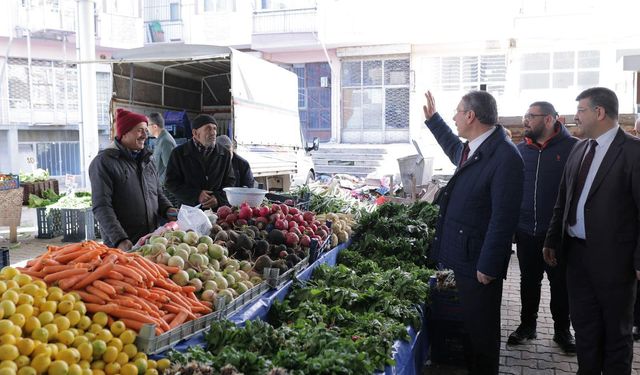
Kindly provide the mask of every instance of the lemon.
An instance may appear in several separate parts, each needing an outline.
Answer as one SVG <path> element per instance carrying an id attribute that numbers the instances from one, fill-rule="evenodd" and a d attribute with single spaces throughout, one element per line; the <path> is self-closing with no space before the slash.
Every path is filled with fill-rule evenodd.
<path id="1" fill-rule="evenodd" d="M 63 314 L 67 314 L 68 312 L 73 311 L 73 309 L 75 301 L 74 300 L 70 300 L 66 299 L 68 300 L 63 300 L 59 302 L 57 308 L 59 313 Z"/>
<path id="2" fill-rule="evenodd" d="M 4 310 L 2 306 L 0 304 L 0 318 L 1 320 L 3 316 L 4 318 Z"/>
<path id="3" fill-rule="evenodd" d="M 92 348 L 93 356 L 97 358 L 102 357 L 105 352 L 107 348 L 106 344 L 104 341 L 100 340 L 96 340 L 92 342 Z"/>
<path id="4" fill-rule="evenodd" d="M 129 357 L 126 353 L 122 352 L 119 352 L 116 358 L 115 362 L 119 363 L 121 366 L 125 364 L 129 363 Z"/>
<path id="5" fill-rule="evenodd" d="M 135 340 L 136 336 L 136 332 L 130 329 L 126 329 L 119 337 L 124 345 L 129 344 L 133 344 Z"/>
<path id="6" fill-rule="evenodd" d="M 46 354 L 40 354 L 33 358 L 30 365 L 35 369 L 38 374 L 41 374 L 47 371 L 47 370 L 51 364 L 51 362 L 50 355 Z"/>
<path id="7" fill-rule="evenodd" d="M 0 360 L 4 361 L 5 360 L 13 361 L 14 360 L 19 356 L 19 352 L 17 347 L 15 345 L 5 344 L 4 345 L 0 345 Z"/>
<path id="8" fill-rule="evenodd" d="M 47 374 L 50 375 L 67 375 L 67 374 L 69 370 L 69 365 L 65 362 L 60 360 L 56 360 L 51 363 L 51 364 L 48 369 Z"/>
<path id="9" fill-rule="evenodd" d="M 133 344 L 125 344 L 122 350 L 130 357 L 128 358 L 134 358 L 138 352 L 137 347 Z"/>
<path id="10" fill-rule="evenodd" d="M 0 335 L 8 334 L 13 332 L 14 323 L 11 320 L 5 319 L 1 320 L 0 321 Z"/>
<path id="11" fill-rule="evenodd" d="M 138 368 L 132 363 L 127 363 L 126 365 L 122 366 L 122 368 L 120 370 L 120 374 L 123 375 L 138 375 Z"/>
<path id="12" fill-rule="evenodd" d="M 39 328 L 41 328 L 42 324 L 38 318 L 34 316 L 29 316 L 31 317 L 28 317 L 25 323 L 24 328 L 25 332 L 30 333 Z"/>
<path id="13" fill-rule="evenodd" d="M 1 269 L 0 272 L 0 277 L 1 277 L 6 280 L 9 280 L 20 273 L 16 268 L 8 266 L 7 266 Z"/>
<path id="14" fill-rule="evenodd" d="M 19 296 L 17 304 L 18 306 L 27 304 L 28 305 L 32 305 L 34 304 L 34 300 L 33 296 L 30 295 L 23 292 L 24 293 L 19 294 Z"/>
<path id="15" fill-rule="evenodd" d="M 49 338 L 56 338 L 58 334 L 58 329 L 56 325 L 52 323 L 48 323 L 50 324 L 46 324 L 43 328 L 47 330 L 49 333 Z"/>
<path id="16" fill-rule="evenodd" d="M 148 359 L 146 354 L 143 352 L 138 352 L 133 358 L 134 361 L 140 359 L 144 359 L 146 361 Z"/>
<path id="17" fill-rule="evenodd" d="M 111 363 L 108 363 L 105 367 L 104 371 L 106 375 L 112 375 L 119 374 L 120 372 L 121 365 L 119 363 L 115 362 Z"/>
<path id="18" fill-rule="evenodd" d="M 37 375 L 37 373 L 35 369 L 31 366 L 27 366 L 20 368 L 17 373 L 17 375 Z"/>
<path id="19" fill-rule="evenodd" d="M 0 368 L 0 375 L 15 375 L 17 371 L 12 368 L 8 367 L 3 367 L 5 368 Z"/>
<path id="20" fill-rule="evenodd" d="M 149 369 L 143 374 L 146 375 L 159 375 L 159 374 L 158 370 L 154 369 Z"/>
<path id="21" fill-rule="evenodd" d="M 40 320 L 41 326 L 45 326 L 45 325 L 50 323 L 53 322 L 54 316 L 54 314 L 50 311 L 41 311 L 39 315 L 38 316 L 38 320 Z"/>
<path id="22" fill-rule="evenodd" d="M 59 331 L 61 331 L 68 330 L 71 326 L 69 319 L 65 316 L 59 315 L 54 318 L 53 323 L 57 326 Z"/>
<path id="23" fill-rule="evenodd" d="M 14 361 L 5 360 L 0 362 L 0 368 L 10 368 L 16 371 L 18 370 L 18 366 L 16 362 Z"/>
<path id="24" fill-rule="evenodd" d="M 16 281 L 12 280 L 7 280 L 9 281 L 6 281 L 7 290 L 12 290 L 16 292 L 18 292 L 20 287 Z"/>
<path id="25" fill-rule="evenodd" d="M 41 354 L 45 354 L 50 357 L 52 353 L 52 352 L 48 345 L 44 343 L 38 343 L 40 344 L 36 344 L 31 356 L 33 357 L 37 356 Z"/>
<path id="26" fill-rule="evenodd" d="M 15 304 L 18 302 L 19 298 L 19 294 L 16 290 L 12 289 L 7 289 L 2 295 L 2 305 L 4 306 L 5 303 L 10 302 L 15 308 Z M 6 313 L 6 306 L 5 308 L 5 315 Z"/>
<path id="27" fill-rule="evenodd" d="M 104 371 L 99 369 L 92 369 L 92 375 L 106 375 Z"/>
<path id="28" fill-rule="evenodd" d="M 19 327 L 23 327 L 26 322 L 26 318 L 23 314 L 19 313 L 16 313 L 10 317 L 10 321 L 12 321 L 14 325 Z"/>
<path id="29" fill-rule="evenodd" d="M 150 369 L 156 369 L 157 367 L 157 362 L 154 360 L 148 360 L 147 362 L 149 370 Z"/>
<path id="30" fill-rule="evenodd" d="M 17 302 L 18 298 L 18 294 L 11 290 L 7 290 L 3 295 L 3 299 L 0 303 L 0 307 L 2 308 L 3 312 L 3 317 L 7 318 L 11 316 L 16 313 L 16 308 L 15 303 Z M 14 293 L 16 298 L 15 297 L 15 301 L 7 299 L 5 299 L 5 295 L 9 294 L 7 293 Z"/>
<path id="31" fill-rule="evenodd" d="M 42 303 L 39 307 L 42 312 L 47 311 L 53 313 L 51 314 L 55 314 L 57 311 L 57 303 L 56 301 L 48 300 L 46 302 Z"/>
<path id="32" fill-rule="evenodd" d="M 145 373 L 147 371 L 148 367 L 147 361 L 146 358 L 137 358 L 134 363 L 137 366 L 138 370 L 138 374 L 141 375 Z"/>
<path id="33" fill-rule="evenodd" d="M 82 375 L 82 368 L 77 364 L 72 364 L 71 366 L 70 364 L 68 371 L 68 375 Z"/>
<path id="34" fill-rule="evenodd" d="M 73 347 L 79 348 L 80 345 L 84 343 L 86 343 L 90 345 L 90 341 L 87 337 L 80 335 L 76 335 L 72 344 Z"/>
<path id="35" fill-rule="evenodd" d="M 86 330 L 91 326 L 91 319 L 87 316 L 82 316 L 82 314 L 80 311 L 81 317 L 78 323 L 77 323 L 76 327 L 81 329 Z"/>
<path id="36" fill-rule="evenodd" d="M 17 314 L 21 314 L 26 318 L 27 318 L 31 317 L 34 313 L 34 307 L 30 304 L 21 304 L 16 307 L 16 309 L 15 313 Z"/>
<path id="37" fill-rule="evenodd" d="M 125 364 L 125 365 L 121 367 L 120 374 L 123 375 L 138 375 L 138 371 L 137 367 L 133 364 L 129 363 L 130 364 Z"/>
<path id="38" fill-rule="evenodd" d="M 6 284 L 5 281 L 0 281 L 0 294 L 4 293 L 7 289 L 8 289 Z"/>
<path id="39" fill-rule="evenodd" d="M 63 297 L 63 292 L 60 290 L 53 290 L 53 292 L 51 287 L 48 292 L 49 292 L 47 299 L 47 301 L 56 302 L 61 301 Z"/>
<path id="40" fill-rule="evenodd" d="M 17 337 L 12 334 L 7 334 L 0 336 L 0 345 L 15 345 L 17 340 L 16 338 Z"/>
<path id="41" fill-rule="evenodd" d="M 80 321 L 82 316 L 81 316 L 80 312 L 75 310 L 70 310 L 72 311 L 67 312 L 65 316 L 69 321 L 71 327 L 76 327 Z"/>
<path id="42" fill-rule="evenodd" d="M 171 362 L 168 359 L 164 358 L 157 361 L 157 368 L 161 371 L 163 371 L 167 369 L 171 366 Z"/>
<path id="43" fill-rule="evenodd" d="M 57 344 L 50 343 L 46 345 L 51 349 L 51 353 L 52 357 L 55 357 L 59 351 L 60 350 Z"/>
<path id="44" fill-rule="evenodd" d="M 103 327 L 105 327 L 107 325 L 108 321 L 108 316 L 106 313 L 102 312 L 98 312 L 93 315 L 93 320 L 92 318 L 93 323 L 95 323 L 100 325 Z"/>
<path id="45" fill-rule="evenodd" d="M 22 337 L 22 329 L 18 326 L 14 325 L 14 327 L 12 333 L 15 337 Z"/>
<path id="46" fill-rule="evenodd" d="M 84 369 L 83 367 L 82 374 L 83 375 L 92 375 L 97 374 L 97 372 L 95 373 L 90 369 Z"/>
<path id="47" fill-rule="evenodd" d="M 76 301 L 74 304 L 74 310 L 80 311 L 81 315 L 85 315 L 87 312 L 85 304 L 81 301 Z"/>
<path id="48" fill-rule="evenodd" d="M 91 365 L 89 361 L 85 360 L 81 360 L 78 364 L 83 369 L 90 369 L 91 367 Z"/>
<path id="49" fill-rule="evenodd" d="M 123 346 L 122 341 L 118 338 L 114 338 L 107 342 L 107 346 L 113 346 L 117 348 L 119 353 L 120 352 L 123 350 Z"/>
<path id="50" fill-rule="evenodd" d="M 93 348 L 92 344 L 88 342 L 85 342 L 80 344 L 77 348 L 80 354 L 81 359 L 84 360 L 90 361 L 92 358 L 93 352 Z"/>
<path id="51" fill-rule="evenodd" d="M 96 338 L 94 333 L 89 332 L 85 332 L 84 335 L 85 337 L 91 341 L 94 341 Z"/>
<path id="52" fill-rule="evenodd" d="M 35 341 L 29 338 L 21 338 L 16 344 L 20 354 L 29 356 L 34 350 L 35 348 Z"/>
<path id="53" fill-rule="evenodd" d="M 41 327 L 34 329 L 31 334 L 31 336 L 34 340 L 38 340 L 44 343 L 48 342 L 49 336 L 49 331 L 44 328 Z"/>
<path id="54" fill-rule="evenodd" d="M 103 370 L 106 365 L 106 363 L 102 360 L 96 360 L 91 363 L 91 369 L 96 369 Z"/>
<path id="55" fill-rule="evenodd" d="M 29 283 L 21 287 L 21 291 L 25 294 L 27 294 L 33 297 L 34 297 L 38 289 L 40 289 L 37 284 L 33 283 Z M 0 292 L 4 292 L 5 291 L 0 291 Z"/>
<path id="56" fill-rule="evenodd" d="M 31 283 L 32 279 L 29 275 L 23 274 L 17 274 L 11 279 L 17 282 L 20 287 L 21 285 L 21 287 L 30 283 Z"/>
<path id="57" fill-rule="evenodd" d="M 30 359 L 28 356 L 24 355 L 20 355 L 15 361 L 14 359 L 15 364 L 17 365 L 18 369 L 29 365 L 30 363 Z"/>
<path id="58" fill-rule="evenodd" d="M 90 327 L 89 326 L 89 331 L 97 335 L 103 328 L 102 326 L 96 323 L 92 323 Z"/>
<path id="59" fill-rule="evenodd" d="M 102 355 L 102 359 L 107 363 L 112 363 L 116 361 L 118 355 L 118 351 L 115 347 L 111 346 L 108 346 L 105 350 L 104 354 Z"/>
<path id="60" fill-rule="evenodd" d="M 124 322 L 120 320 L 119 320 L 112 323 L 110 329 L 111 333 L 115 336 L 119 336 L 121 334 L 126 330 L 126 326 Z"/>
<path id="61" fill-rule="evenodd" d="M 73 348 L 68 348 L 63 350 L 62 350 L 55 356 L 56 360 L 61 360 L 67 363 L 68 364 L 74 364 L 79 362 L 81 358 L 80 352 L 77 349 Z"/>

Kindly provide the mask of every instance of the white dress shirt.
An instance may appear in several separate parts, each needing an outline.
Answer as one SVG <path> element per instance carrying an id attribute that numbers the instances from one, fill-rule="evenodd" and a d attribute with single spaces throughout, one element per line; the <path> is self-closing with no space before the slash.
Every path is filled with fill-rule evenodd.
<path id="1" fill-rule="evenodd" d="M 588 195 L 596 175 L 605 155 L 614 139 L 620 126 L 616 124 L 616 126 L 603 134 L 596 139 L 597 145 L 595 149 L 594 157 L 585 181 L 585 185 L 584 186 L 577 204 L 576 219 L 576 224 L 572 226 L 569 226 L 567 231 L 570 236 L 582 239 L 586 239 L 584 209 Z"/>
<path id="2" fill-rule="evenodd" d="M 479 136 L 472 141 L 469 141 L 468 145 L 469 147 L 469 153 L 467 159 L 468 160 L 470 160 L 475 152 L 482 143 L 498 128 L 494 126 L 489 130 Z"/>

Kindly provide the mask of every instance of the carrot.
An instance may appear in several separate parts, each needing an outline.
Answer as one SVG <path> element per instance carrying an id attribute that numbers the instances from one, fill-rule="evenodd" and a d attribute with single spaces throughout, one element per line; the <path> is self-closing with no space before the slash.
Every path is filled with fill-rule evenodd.
<path id="1" fill-rule="evenodd" d="M 132 295 L 128 295 L 129 298 L 138 303 L 142 306 L 143 309 L 152 315 L 156 317 L 160 317 L 160 311 L 159 307 L 148 301 L 144 300 L 144 299 L 137 296 Z"/>
<path id="2" fill-rule="evenodd" d="M 73 268 L 82 268 L 80 267 L 72 267 L 68 265 L 46 265 L 42 270 L 45 274 L 50 274 L 66 270 Z"/>
<path id="3" fill-rule="evenodd" d="M 124 280 L 124 276 L 116 271 L 110 271 L 107 275 L 109 279 L 122 280 Z"/>
<path id="4" fill-rule="evenodd" d="M 95 249 L 87 252 L 86 252 L 67 263 L 70 264 L 82 263 L 87 262 L 93 260 L 96 258 L 100 257 L 104 250 L 100 249 Z"/>
<path id="5" fill-rule="evenodd" d="M 188 286 L 183 286 L 181 287 L 181 291 L 185 293 L 191 293 L 195 292 L 196 289 L 195 286 L 190 285 Z"/>
<path id="6" fill-rule="evenodd" d="M 169 281 L 169 279 L 163 279 L 159 278 L 154 281 L 154 285 L 163 289 L 176 292 L 181 290 L 181 287 L 176 284 L 172 281 Z"/>
<path id="7" fill-rule="evenodd" d="M 116 264 L 113 269 L 118 272 L 122 274 L 123 276 L 128 277 L 140 283 L 144 282 L 143 281 L 143 277 L 133 269 L 134 268 L 123 266 L 125 265 Z"/>
<path id="8" fill-rule="evenodd" d="M 140 287 L 135 287 L 136 291 L 137 291 L 137 295 L 143 298 L 149 298 L 151 294 L 148 290 Z"/>
<path id="9" fill-rule="evenodd" d="M 191 310 L 182 306 L 177 305 L 177 304 L 168 303 L 164 305 L 163 306 L 163 307 L 166 311 L 177 314 L 181 312 L 185 312 L 189 318 L 194 319 L 195 319 L 195 315 L 191 312 Z"/>
<path id="10" fill-rule="evenodd" d="M 99 280 L 96 280 L 91 284 L 95 287 L 101 290 L 110 296 L 113 296 L 117 294 L 115 288 L 107 283 L 103 281 Z"/>
<path id="11" fill-rule="evenodd" d="M 120 280 L 108 279 L 103 280 L 115 288 L 120 288 L 126 292 L 132 294 L 137 295 L 137 288 L 123 281 Z"/>
<path id="12" fill-rule="evenodd" d="M 31 266 L 30 270 L 34 272 L 38 272 L 42 270 L 44 266 L 43 261 L 45 259 L 44 256 L 40 256 L 42 257 L 38 257 L 35 263 Z"/>
<path id="13" fill-rule="evenodd" d="M 106 304 L 105 300 L 104 300 L 99 297 L 95 295 L 82 290 L 79 290 L 75 291 L 80 297 L 85 304 L 89 303 L 96 304 Z"/>
<path id="14" fill-rule="evenodd" d="M 133 258 L 135 263 L 138 264 L 141 268 L 145 270 L 155 278 L 157 278 L 161 276 L 157 269 L 151 266 L 152 262 L 145 258 L 141 256 L 137 256 Z"/>
<path id="15" fill-rule="evenodd" d="M 174 274 L 181 270 L 179 269 L 181 268 L 174 266 L 170 266 L 162 264 L 157 264 L 159 267 L 160 268 L 164 270 L 169 274 Z"/>
<path id="16" fill-rule="evenodd" d="M 118 308 L 112 308 L 108 313 L 114 317 L 123 318 L 127 318 L 150 323 L 155 323 L 155 319 L 152 317 L 144 314 L 135 310 L 128 308 L 126 308 L 115 305 Z"/>
<path id="17" fill-rule="evenodd" d="M 84 268 L 70 268 L 66 268 L 68 269 L 57 272 L 49 274 L 44 277 L 44 281 L 48 283 L 52 283 L 59 280 L 74 276 L 88 274 L 88 270 Z"/>
<path id="18" fill-rule="evenodd" d="M 210 301 L 201 301 L 199 302 L 207 307 L 211 310 L 213 307 L 213 303 Z"/>
<path id="19" fill-rule="evenodd" d="M 171 329 L 175 328 L 185 322 L 188 316 L 187 311 L 183 310 L 176 314 L 176 315 L 169 325 Z"/>
<path id="20" fill-rule="evenodd" d="M 147 262 L 154 268 L 155 268 L 160 276 L 158 277 L 164 278 L 169 277 L 169 272 L 168 272 L 163 268 L 162 268 L 160 264 L 156 263 L 149 261 L 151 262 Z"/>
<path id="21" fill-rule="evenodd" d="M 42 261 L 42 262 L 45 267 L 48 266 L 57 266 L 62 264 L 58 262 L 53 259 L 46 257 L 44 257 Z"/>
<path id="22" fill-rule="evenodd" d="M 121 318 L 120 320 L 124 322 L 125 326 L 130 329 L 132 329 L 139 332 L 144 325 L 149 323 L 138 321 L 133 319 Z M 158 334 L 157 330 L 155 334 Z"/>
<path id="23" fill-rule="evenodd" d="M 128 298 L 124 298 L 121 296 L 117 296 L 114 300 L 114 302 L 122 306 L 132 308 L 139 310 L 143 309 L 141 305 Z"/>
<path id="24" fill-rule="evenodd" d="M 53 259 L 61 263 L 66 263 L 76 258 L 84 253 L 85 249 L 81 246 L 82 243 L 72 244 L 67 251 L 61 251 L 56 254 Z"/>
<path id="25" fill-rule="evenodd" d="M 106 293 L 99 289 L 91 285 L 85 286 L 85 290 L 91 294 L 96 296 L 100 298 L 105 301 L 110 301 L 111 297 Z"/>
<path id="26" fill-rule="evenodd" d="M 167 313 L 169 314 L 166 314 L 161 317 L 165 322 L 170 323 L 176 315 L 177 314 L 171 313 Z"/>
<path id="27" fill-rule="evenodd" d="M 145 283 L 145 285 L 149 286 L 153 285 L 153 279 L 155 279 L 155 276 L 154 276 L 143 267 L 134 260 L 131 264 L 126 266 L 126 267 L 131 269 L 141 275 L 144 283 Z"/>
<path id="28" fill-rule="evenodd" d="M 79 275 L 74 276 L 58 281 L 58 286 L 65 291 L 69 291 L 70 289 L 74 288 L 79 281 L 86 277 L 84 273 Z"/>
<path id="29" fill-rule="evenodd" d="M 80 289 L 90 284 L 94 281 L 104 277 L 112 270 L 115 266 L 113 262 L 107 262 L 99 267 L 91 273 L 86 277 L 77 283 L 74 287 L 74 289 Z"/>
<path id="30" fill-rule="evenodd" d="M 37 277 L 35 278 L 43 279 L 46 275 L 44 272 L 38 271 L 33 270 L 33 266 L 31 269 L 21 268 L 18 267 L 17 269 L 22 273 L 28 275 L 32 277 Z"/>

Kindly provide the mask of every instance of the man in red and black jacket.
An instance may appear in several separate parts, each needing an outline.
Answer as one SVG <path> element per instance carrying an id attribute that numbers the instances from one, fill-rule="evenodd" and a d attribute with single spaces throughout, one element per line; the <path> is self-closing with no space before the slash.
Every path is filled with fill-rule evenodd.
<path id="1" fill-rule="evenodd" d="M 542 249 L 556 200 L 560 181 L 568 155 L 577 141 L 557 119 L 557 114 L 553 105 L 547 102 L 539 101 L 531 104 L 523 118 L 525 139 L 516 146 L 524 161 L 524 186 L 519 221 L 516 233 L 517 254 L 521 273 L 521 325 L 509 336 L 508 343 L 515 346 L 537 337 L 536 326 L 541 293 L 541 284 L 545 271 L 550 282 L 551 296 L 550 307 L 554 323 L 554 341 L 567 353 L 575 352 L 575 341 L 570 332 L 570 323 L 566 279 L 566 269 L 562 267 L 550 267 L 546 265 L 543 258 Z"/>

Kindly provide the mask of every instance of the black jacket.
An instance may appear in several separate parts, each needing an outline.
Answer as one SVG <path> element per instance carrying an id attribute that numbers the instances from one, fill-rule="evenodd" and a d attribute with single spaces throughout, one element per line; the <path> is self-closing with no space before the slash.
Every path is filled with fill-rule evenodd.
<path id="1" fill-rule="evenodd" d="M 213 192 L 220 205 L 229 204 L 222 189 L 226 187 L 232 187 L 236 184 L 233 171 L 230 152 L 222 147 L 216 146 L 213 150 L 208 164 L 206 164 L 202 155 L 191 140 L 173 149 L 170 156 L 165 179 L 165 188 L 175 195 L 178 202 L 178 208 L 182 203 L 193 207 L 199 204 L 198 199 L 202 190 L 209 190 Z"/>
<path id="2" fill-rule="evenodd" d="M 254 178 L 249 164 L 247 160 L 243 158 L 236 154 L 233 154 L 232 165 L 235 177 L 235 187 L 254 187 Z"/>
<path id="3" fill-rule="evenodd" d="M 156 169 L 151 157 L 151 152 L 145 148 L 137 159 L 116 140 L 110 146 L 100 151 L 89 166 L 89 174 L 92 190 L 92 197 L 93 213 L 100 225 L 102 238 L 107 246 L 114 247 L 123 240 L 128 239 L 135 243 L 141 237 L 155 230 L 159 226 L 158 217 L 166 217 L 166 211 L 172 205 L 163 194 L 160 186 Z"/>
<path id="4" fill-rule="evenodd" d="M 545 236 L 553 213 L 553 208 L 557 198 L 558 188 L 567 159 L 571 151 L 578 140 L 570 135 L 566 128 L 560 122 L 556 122 L 557 133 L 543 145 L 539 145 L 527 138 L 517 145 L 524 162 L 524 178 L 523 199 L 521 204 L 518 230 L 532 236 Z"/>

